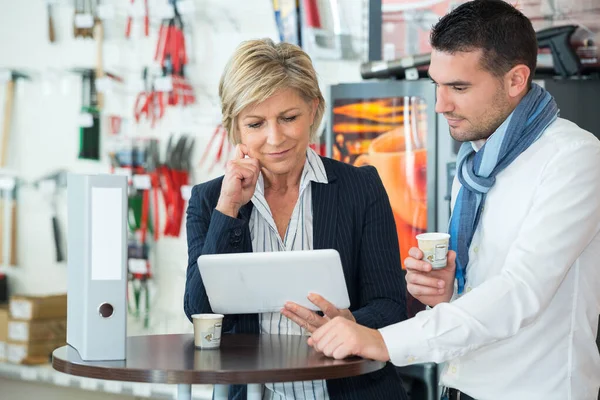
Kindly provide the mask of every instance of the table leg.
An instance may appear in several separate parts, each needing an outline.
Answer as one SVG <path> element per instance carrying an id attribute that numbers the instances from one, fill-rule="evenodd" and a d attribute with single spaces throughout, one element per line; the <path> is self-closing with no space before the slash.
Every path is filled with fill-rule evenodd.
<path id="1" fill-rule="evenodd" d="M 190 384 L 178 384 L 177 387 L 178 387 L 177 392 L 177 400 L 191 400 L 191 392 L 192 388 Z"/>
<path id="2" fill-rule="evenodd" d="M 226 400 L 228 399 L 228 395 L 229 387 L 230 386 L 226 385 L 215 384 L 214 387 L 213 400 Z"/>
<path id="3" fill-rule="evenodd" d="M 247 387 L 247 400 L 261 400 L 262 396 L 262 384 L 248 384 Z"/>

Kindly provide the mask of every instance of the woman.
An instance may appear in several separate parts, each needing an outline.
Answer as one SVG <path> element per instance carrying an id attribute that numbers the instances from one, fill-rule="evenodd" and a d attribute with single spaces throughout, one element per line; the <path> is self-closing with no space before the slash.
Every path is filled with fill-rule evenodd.
<path id="1" fill-rule="evenodd" d="M 286 251 L 334 248 L 340 253 L 351 305 L 349 310 L 338 310 L 318 295 L 310 300 L 326 313 L 322 316 L 292 303 L 287 304 L 281 313 L 224 316 L 223 333 L 303 334 L 313 331 L 335 316 L 342 316 L 370 328 L 378 328 L 406 319 L 405 283 L 401 273 L 398 244 L 393 216 L 387 195 L 374 167 L 358 168 L 319 156 L 309 148 L 309 141 L 314 138 L 323 115 L 325 105 L 310 58 L 299 47 L 285 43 L 275 44 L 269 39 L 243 42 L 227 64 L 218 88 L 222 106 L 222 120 L 230 141 L 237 145 L 235 160 L 228 162 L 224 176 L 194 187 L 187 212 L 188 253 L 189 257 L 184 305 L 188 319 L 192 314 L 212 312 L 197 266 L 199 255 L 240 252 Z M 264 399 L 405 399 L 406 395 L 393 366 L 389 365 L 375 373 L 352 378 L 321 381 L 265 384 Z M 245 399 L 245 386 L 233 386 L 229 392 L 230 398 Z"/>

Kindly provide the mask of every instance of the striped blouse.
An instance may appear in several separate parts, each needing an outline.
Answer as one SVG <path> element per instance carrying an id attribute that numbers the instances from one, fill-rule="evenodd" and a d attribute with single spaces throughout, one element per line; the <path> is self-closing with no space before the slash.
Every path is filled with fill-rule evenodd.
<path id="1" fill-rule="evenodd" d="M 299 197 L 292 214 L 283 240 L 281 239 L 269 207 L 264 196 L 264 180 L 262 174 L 258 178 L 255 192 L 252 199 L 253 208 L 249 223 L 253 252 L 309 250 L 313 249 L 313 224 L 311 182 L 328 183 L 327 177 L 322 161 L 314 151 L 309 148 L 302 174 L 299 190 Z M 329 398 L 325 380 L 309 381 L 265 384 L 263 400 L 303 399 L 318 400 Z M 266 334 L 291 335 L 302 335 L 306 333 L 296 324 L 277 312 L 259 314 L 259 324 L 261 333 Z"/>

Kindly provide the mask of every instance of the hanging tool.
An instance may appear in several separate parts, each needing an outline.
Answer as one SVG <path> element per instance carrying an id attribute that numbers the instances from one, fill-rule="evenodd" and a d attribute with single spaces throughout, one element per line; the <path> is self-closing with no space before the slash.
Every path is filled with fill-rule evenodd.
<path id="1" fill-rule="evenodd" d="M 94 16 L 94 11 L 92 3 L 92 0 L 75 0 L 74 15 L 74 37 L 93 38 Z"/>
<path id="2" fill-rule="evenodd" d="M 153 234 L 154 232 L 154 240 L 157 241 L 159 237 L 159 214 L 158 210 L 159 204 L 158 200 L 159 180 L 158 170 L 159 162 L 159 144 L 157 140 L 150 140 L 147 145 L 146 152 L 146 161 L 145 170 L 147 174 L 149 174 L 151 181 L 151 191 L 153 196 L 152 200 L 153 218 L 152 222 L 154 227 Z"/>
<path id="3" fill-rule="evenodd" d="M 208 173 L 210 173 L 215 166 L 223 163 L 223 165 L 227 162 L 232 146 L 227 139 L 227 132 L 221 124 L 218 124 L 213 133 L 201 157 L 199 167 L 202 168 L 208 158 L 209 154 L 213 148 L 213 143 L 218 142 L 217 152 L 214 159 L 213 163 L 209 166 Z"/>
<path id="4" fill-rule="evenodd" d="M 30 79 L 27 74 L 14 70 L 10 70 L 8 79 L 6 83 L 3 121 L 2 136 L 2 148 L 0 162 L 0 169 L 6 166 L 9 142 L 9 137 L 11 128 L 13 101 L 14 103 L 15 88 L 17 79 Z"/>
<path id="5" fill-rule="evenodd" d="M 95 82 L 95 71 L 91 69 L 76 69 L 75 72 L 81 73 L 82 79 L 82 105 L 81 110 L 82 116 L 87 117 L 80 124 L 80 139 L 79 158 L 83 159 L 100 160 L 100 124 L 99 111 L 97 108 L 97 96 Z"/>
<path id="6" fill-rule="evenodd" d="M 53 19 L 52 12 L 52 5 L 49 1 L 47 4 L 48 25 L 48 37 L 50 42 L 53 43 L 55 42 L 55 32 Z"/>
<path id="7" fill-rule="evenodd" d="M 47 198 L 50 206 L 53 237 L 55 246 L 56 256 L 56 261 L 60 262 L 64 261 L 63 240 L 60 225 L 58 218 L 57 202 L 59 195 L 59 190 L 67 188 L 67 170 L 58 170 L 58 171 L 40 178 L 34 182 L 34 186 Z"/>
<path id="8" fill-rule="evenodd" d="M 172 67 L 172 73 L 176 75 L 183 76 L 184 67 L 188 62 L 185 44 L 184 26 L 183 21 L 177 7 L 177 2 L 174 0 L 169 0 L 169 4 L 173 5 L 174 13 L 174 17 L 169 19 L 164 20 L 160 27 L 158 40 L 154 58 L 163 68 L 167 67 L 168 59 Z"/>
<path id="9" fill-rule="evenodd" d="M 0 189 L 2 198 L 0 215 L 0 224 L 2 228 L 0 232 L 0 258 L 3 266 L 13 266 L 17 264 L 16 256 L 17 252 L 16 243 L 17 229 L 17 208 L 16 204 L 17 186 L 17 178 L 10 176 L 0 177 Z"/>
<path id="10" fill-rule="evenodd" d="M 104 28 L 103 23 L 101 19 L 95 16 L 95 22 L 93 30 L 94 37 L 96 41 L 96 62 L 95 79 L 100 79 L 105 76 L 103 60 Z M 101 93 L 97 93 L 97 109 L 101 111 L 104 107 L 104 95 Z"/>
<path id="11" fill-rule="evenodd" d="M 189 175 L 191 168 L 191 157 L 195 143 L 194 139 L 183 134 L 173 146 L 173 136 L 170 137 L 168 142 L 165 163 L 159 168 L 161 180 L 161 186 L 163 193 L 166 211 L 166 221 L 164 231 L 164 235 L 178 237 L 180 233 L 185 205 L 185 200 L 182 198 L 181 191 L 182 186 L 187 185 L 189 181 Z"/>
<path id="12" fill-rule="evenodd" d="M 136 99 L 134 107 L 134 115 L 136 122 L 139 122 L 142 116 L 145 116 L 147 120 L 151 121 L 151 127 L 155 126 L 156 121 L 161 119 L 164 115 L 165 110 L 164 93 L 154 90 L 154 86 L 151 82 L 147 68 L 144 68 L 143 74 L 143 78 L 145 86 L 145 90 L 143 92 L 139 93 Z"/>
<path id="13" fill-rule="evenodd" d="M 144 11 L 145 9 L 144 16 L 144 34 L 147 38 L 149 35 L 149 19 L 148 4 L 148 0 L 144 0 Z M 125 37 L 129 39 L 131 35 L 131 32 L 133 20 L 131 13 L 128 16 L 126 24 Z M 130 3 L 132 10 L 135 4 L 135 0 L 131 0 Z"/>

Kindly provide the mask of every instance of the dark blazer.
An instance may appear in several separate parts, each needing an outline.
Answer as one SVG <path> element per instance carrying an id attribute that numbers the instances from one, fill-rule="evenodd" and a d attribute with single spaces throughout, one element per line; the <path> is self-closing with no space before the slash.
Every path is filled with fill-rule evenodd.
<path id="1" fill-rule="evenodd" d="M 375 168 L 370 166 L 359 168 L 322 157 L 329 184 L 312 183 L 313 231 L 313 249 L 336 249 L 340 255 L 351 304 L 350 308 L 358 324 L 377 329 L 406 319 L 406 287 L 401 269 L 398 242 L 394 219 L 387 194 Z M 184 311 L 191 321 L 191 314 L 212 312 L 197 266 L 197 260 L 200 255 L 245 252 L 252 252 L 249 224 L 252 207 L 252 202 L 241 208 L 237 219 L 226 216 L 215 210 L 220 193 L 223 177 L 194 186 L 187 211 L 188 261 L 187 277 L 184 300 Z M 381 370 L 367 375 L 326 381 L 331 400 L 408 399 L 394 366 L 389 363 Z M 259 333 L 258 314 L 226 315 L 223 322 L 223 333 Z M 245 399 L 246 386 L 230 387 L 229 399 Z"/>

